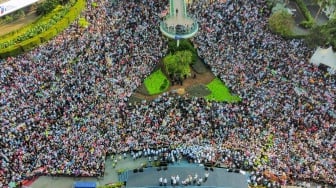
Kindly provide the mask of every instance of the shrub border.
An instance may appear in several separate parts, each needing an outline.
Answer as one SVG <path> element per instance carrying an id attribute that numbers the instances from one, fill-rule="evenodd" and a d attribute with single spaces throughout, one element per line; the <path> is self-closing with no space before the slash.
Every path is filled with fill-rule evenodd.
<path id="1" fill-rule="evenodd" d="M 71 7 L 69 11 L 64 17 L 48 30 L 41 33 L 27 40 L 21 42 L 12 46 L 0 50 L 0 58 L 5 58 L 11 56 L 15 56 L 28 51 L 44 42 L 45 42 L 59 34 L 61 32 L 69 26 L 79 15 L 85 7 L 86 1 L 87 0 L 77 0 L 73 7 Z"/>

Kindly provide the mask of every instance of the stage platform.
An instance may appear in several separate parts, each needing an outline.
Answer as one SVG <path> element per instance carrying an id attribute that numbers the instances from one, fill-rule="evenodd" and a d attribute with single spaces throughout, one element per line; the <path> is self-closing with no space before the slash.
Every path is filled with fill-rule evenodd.
<path id="1" fill-rule="evenodd" d="M 176 165 L 172 166 L 168 166 L 167 170 L 162 170 L 158 171 L 156 167 L 145 168 L 142 172 L 138 172 L 134 173 L 133 170 L 127 172 L 127 177 L 126 188 L 154 187 L 171 187 L 171 176 L 176 176 L 177 174 L 180 178 L 180 182 L 179 186 L 174 187 L 210 187 L 233 188 L 248 188 L 247 176 L 240 173 L 232 172 L 228 172 L 228 170 L 223 168 L 213 168 L 213 171 L 209 170 L 206 171 L 204 167 L 197 166 L 193 167 L 179 166 Z M 199 186 L 197 184 L 193 184 L 185 186 L 181 186 L 181 181 L 186 179 L 190 174 L 193 178 L 197 172 L 198 177 L 202 177 L 204 179 L 206 172 L 210 173 L 208 179 Z M 160 177 L 167 179 L 167 186 L 160 186 L 159 181 Z"/>

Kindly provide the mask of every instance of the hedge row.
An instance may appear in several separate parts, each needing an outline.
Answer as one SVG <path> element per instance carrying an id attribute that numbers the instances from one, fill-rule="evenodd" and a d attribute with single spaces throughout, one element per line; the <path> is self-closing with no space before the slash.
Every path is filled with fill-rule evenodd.
<path id="1" fill-rule="evenodd" d="M 302 13 L 306 20 L 301 22 L 300 25 L 305 28 L 312 28 L 314 26 L 315 22 L 314 18 L 313 17 L 308 9 L 306 5 L 303 1 L 304 0 L 295 0 L 296 3 L 299 7 Z"/>
<path id="2" fill-rule="evenodd" d="M 15 56 L 24 52 L 26 52 L 39 45 L 44 42 L 48 41 L 49 40 L 61 32 L 71 24 L 78 16 L 85 7 L 85 0 L 77 0 L 77 1 L 73 7 L 71 7 L 67 14 L 59 21 L 52 26 L 52 27 L 45 31 L 27 40 L 21 42 L 17 44 L 12 45 L 4 49 L 0 49 L 0 57 L 3 58 L 11 56 Z"/>

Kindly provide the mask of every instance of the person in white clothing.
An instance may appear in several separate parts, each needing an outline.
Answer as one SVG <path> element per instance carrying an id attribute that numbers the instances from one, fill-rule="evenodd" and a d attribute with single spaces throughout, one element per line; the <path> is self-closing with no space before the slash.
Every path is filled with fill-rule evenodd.
<path id="1" fill-rule="evenodd" d="M 179 182 L 180 178 L 177 174 L 175 180 L 176 178 L 176 185 L 179 185 Z"/>
<path id="2" fill-rule="evenodd" d="M 209 176 L 209 172 L 206 172 L 205 175 L 204 181 L 208 181 L 207 180 Z"/>
<path id="3" fill-rule="evenodd" d="M 167 184 L 167 180 L 168 179 L 164 178 L 163 183 L 164 186 L 168 185 Z"/>
<path id="4" fill-rule="evenodd" d="M 162 186 L 163 180 L 163 178 L 161 176 L 159 179 L 159 185 Z"/>

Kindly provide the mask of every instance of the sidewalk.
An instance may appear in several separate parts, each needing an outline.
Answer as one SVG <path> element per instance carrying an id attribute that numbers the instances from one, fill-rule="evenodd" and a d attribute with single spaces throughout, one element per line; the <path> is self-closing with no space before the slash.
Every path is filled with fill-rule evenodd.
<path id="1" fill-rule="evenodd" d="M 183 4 L 185 3 L 184 0 L 173 0 L 173 4 L 168 5 L 170 6 L 174 6 L 172 8 L 174 12 L 174 16 L 169 18 L 165 21 L 169 28 L 169 26 L 183 25 L 187 25 L 191 26 L 193 24 L 193 20 L 189 18 L 187 18 L 184 14 L 184 6 Z M 187 6 L 186 4 L 185 6 Z"/>

